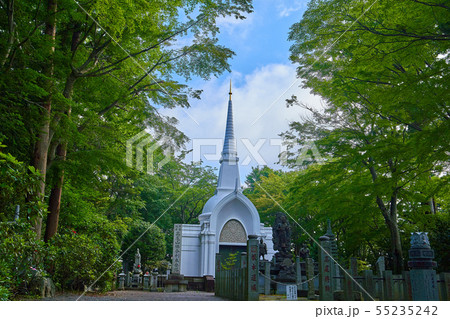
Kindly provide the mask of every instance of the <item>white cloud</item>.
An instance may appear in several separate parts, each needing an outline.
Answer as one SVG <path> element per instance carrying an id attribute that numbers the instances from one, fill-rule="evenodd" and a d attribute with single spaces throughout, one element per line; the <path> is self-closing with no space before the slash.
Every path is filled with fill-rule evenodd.
<path id="1" fill-rule="evenodd" d="M 246 38 L 251 30 L 251 26 L 253 25 L 254 21 L 254 15 L 250 14 L 244 19 L 237 19 L 233 16 L 219 17 L 217 20 L 217 25 L 221 31 L 219 32 L 224 32 L 231 36 L 242 39 Z"/>
<path id="2" fill-rule="evenodd" d="M 306 114 L 305 110 L 297 108 L 286 108 L 285 100 L 294 94 L 298 96 L 298 100 L 314 107 L 320 107 L 320 98 L 312 95 L 306 90 L 299 88 L 300 81 L 296 79 L 295 66 L 283 64 L 271 64 L 255 70 L 250 74 L 244 76 L 236 72 L 232 73 L 233 83 L 239 83 L 233 85 L 232 95 L 234 118 L 234 126 L 241 166 L 241 181 L 250 172 L 251 167 L 262 163 L 257 162 L 250 152 L 257 150 L 269 167 L 281 168 L 274 164 L 278 159 L 280 148 L 274 139 L 279 139 L 279 134 L 288 129 L 289 123 L 295 120 L 300 120 L 301 116 Z M 182 109 L 162 110 L 164 114 L 174 116 L 179 119 L 179 129 L 187 134 L 191 139 L 223 139 L 225 130 L 229 85 L 229 77 L 204 82 L 202 100 L 198 101 L 191 101 L 192 107 L 186 110 L 190 117 Z M 218 166 L 217 161 L 204 161 L 206 165 Z M 205 148 L 205 153 L 211 153 L 213 147 Z M 198 125 L 192 120 L 190 116 L 196 120 L 200 124 Z M 192 140 L 186 148 L 192 148 Z M 265 139 L 263 145 L 260 139 Z M 193 160 L 191 155 L 187 160 Z M 253 149 L 248 150 L 249 144 Z M 241 165 L 244 161 L 248 165 Z M 243 143 L 242 139 L 246 139 Z"/>
<path id="3" fill-rule="evenodd" d="M 306 9 L 307 3 L 309 1 L 305 1 L 297 0 L 295 1 L 290 0 L 286 1 L 282 1 L 278 2 L 276 8 L 280 17 L 287 17 L 291 15 L 292 13 L 297 12 L 303 9 Z"/>

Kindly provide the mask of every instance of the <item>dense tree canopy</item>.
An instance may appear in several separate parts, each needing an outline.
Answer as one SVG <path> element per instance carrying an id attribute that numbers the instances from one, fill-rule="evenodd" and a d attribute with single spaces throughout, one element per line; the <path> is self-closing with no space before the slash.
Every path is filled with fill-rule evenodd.
<path id="1" fill-rule="evenodd" d="M 177 119 L 161 116 L 159 108 L 189 107 L 189 98 L 200 98 L 201 91 L 184 84 L 193 77 L 208 79 L 230 70 L 229 60 L 235 53 L 219 43 L 217 19 L 223 17 L 242 19 L 252 11 L 251 0 L 213 1 L 182 0 L 178 1 L 138 1 L 6 0 L 0 2 L 0 114 L 3 123 L 0 131 L 1 165 L 0 221 L 12 221 L 16 204 L 21 206 L 20 218 L 34 228 L 37 244 L 44 238 L 47 245 L 28 261 L 30 267 L 45 269 L 62 288 L 79 289 L 92 283 L 92 278 L 104 271 L 123 248 L 122 242 L 136 223 L 155 222 L 165 236 L 170 251 L 173 222 L 195 222 L 205 200 L 212 194 L 215 177 L 211 169 L 183 163 L 181 158 L 174 158 L 152 176 L 126 165 L 126 145 L 128 140 L 146 129 L 154 140 L 162 137 L 175 150 L 181 149 L 188 138 L 176 128 Z M 94 224 L 104 226 L 110 249 L 105 252 Z M 7 282 L 13 295 L 20 290 L 10 281 L 9 272 L 0 270 L 0 282 Z M 115 269 L 111 268 L 97 284 L 108 290 Z M 81 260 L 92 260 L 79 270 L 77 278 L 68 277 L 67 272 L 83 265 Z M 165 254 L 156 254 L 150 263 L 166 258 Z M 161 160 L 163 149 L 155 152 L 155 163 Z M 80 263 L 69 265 L 78 253 Z M 72 248 L 69 260 L 63 256 Z M 9 252 L 1 258 L 10 258 Z M 151 142 L 144 151 L 155 144 Z M 165 252 L 166 244 L 160 247 Z"/>
<path id="2" fill-rule="evenodd" d="M 325 110 L 318 111 L 293 98 L 287 101 L 290 106 L 304 107 L 311 112 L 308 121 L 291 123 L 291 130 L 283 135 L 292 144 L 289 153 L 292 165 L 296 164 L 295 146 L 314 141 L 327 161 L 323 166 L 313 166 L 300 174 L 291 190 L 305 214 L 334 216 L 347 231 L 363 229 L 364 239 L 374 252 L 387 245 L 381 243 L 374 249 L 371 237 L 389 230 L 390 244 L 389 253 L 393 259 L 394 270 L 399 271 L 404 267 L 404 249 L 411 230 L 427 230 L 427 214 L 448 214 L 437 200 L 448 191 L 448 149 L 450 137 L 448 99 L 448 40 L 448 8 L 440 0 L 424 2 L 408 0 L 398 1 L 380 1 L 373 4 L 363 1 L 330 0 L 310 2 L 302 20 L 292 26 L 289 37 L 294 43 L 291 48 L 291 60 L 299 64 L 298 75 L 304 80 L 303 85 L 326 100 Z M 354 249 L 362 247 L 354 242 Z"/>

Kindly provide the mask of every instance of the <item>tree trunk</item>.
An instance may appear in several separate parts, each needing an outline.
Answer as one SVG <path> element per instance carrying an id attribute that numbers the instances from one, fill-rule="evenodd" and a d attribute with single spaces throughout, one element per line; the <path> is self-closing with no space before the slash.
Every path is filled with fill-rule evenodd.
<path id="1" fill-rule="evenodd" d="M 393 263 L 393 272 L 396 274 L 401 274 L 401 273 L 403 269 L 403 259 L 402 248 L 398 226 L 396 220 L 394 221 L 390 220 L 392 221 L 387 222 L 387 225 L 390 232 L 390 237 L 392 253 Z"/>
<path id="2" fill-rule="evenodd" d="M 15 38 L 14 34 L 15 34 L 14 10 L 14 0 L 9 0 L 8 4 L 6 9 L 8 18 L 8 28 L 9 26 L 8 34 L 9 32 L 8 42 L 6 46 L 6 49 L 1 62 L 0 65 L 2 69 L 6 62 L 9 57 Z"/>
<path id="3" fill-rule="evenodd" d="M 64 177 L 64 170 L 59 168 L 58 169 L 57 176 L 57 180 L 55 185 L 50 192 L 48 212 L 47 218 L 46 229 L 44 237 L 45 242 L 55 235 L 57 231 L 59 219 L 60 205 L 62 192 L 62 188 Z M 66 144 L 59 144 L 57 148 L 57 156 L 62 159 L 65 159 L 67 153 L 66 148 Z"/>
<path id="4" fill-rule="evenodd" d="M 400 274 L 403 269 L 403 258 L 401 241 L 397 221 L 397 195 L 394 193 L 391 198 L 390 202 L 390 206 L 389 211 L 381 198 L 377 196 L 377 202 L 378 206 L 382 212 L 384 218 L 387 226 L 390 233 L 391 251 L 393 260 L 393 272 L 396 274 Z"/>
<path id="5" fill-rule="evenodd" d="M 386 206 L 381 197 L 377 195 L 376 200 L 377 205 L 381 211 L 386 223 L 390 233 L 391 248 L 393 261 L 393 270 L 395 274 L 400 274 L 403 269 L 403 258 L 401 241 L 397 221 L 397 194 L 398 190 L 396 188 L 391 195 L 389 210 Z M 370 165 L 369 168 L 374 183 L 377 179 L 377 173 L 375 169 L 372 165 L 373 161 L 371 157 L 369 160 Z M 392 161 L 388 161 L 390 166 L 394 173 L 396 168 L 392 168 Z"/>
<path id="6" fill-rule="evenodd" d="M 56 183 L 52 189 L 50 194 L 49 203 L 46 228 L 44 239 L 46 242 L 56 234 L 58 226 L 61 202 L 62 189 L 64 180 L 64 170 L 60 168 L 57 168 L 56 177 Z M 72 72 L 67 79 L 65 87 L 63 94 L 66 99 L 70 100 L 72 96 L 74 85 L 77 78 Z M 57 147 L 57 158 L 60 160 L 65 161 L 67 154 L 67 141 L 62 141 Z M 66 112 L 66 116 L 70 116 L 71 111 L 71 107 L 69 106 Z"/>
<path id="7" fill-rule="evenodd" d="M 43 100 L 42 117 L 42 125 L 39 131 L 36 144 L 35 142 L 32 164 L 42 175 L 39 190 L 39 196 L 41 200 L 44 200 L 45 194 L 45 178 L 47 171 L 47 163 L 48 151 L 50 140 L 50 115 L 51 113 L 53 81 L 51 80 L 54 70 L 53 58 L 55 50 L 56 22 L 56 16 L 57 4 L 56 0 L 48 0 L 47 5 L 47 9 L 48 17 L 46 22 L 45 35 L 52 44 L 48 53 L 49 57 L 47 64 L 43 68 L 43 74 L 45 74 L 49 80 L 43 85 L 49 95 Z M 42 215 L 36 217 L 34 227 L 37 239 L 41 239 L 42 221 Z"/>
<path id="8" fill-rule="evenodd" d="M 391 224 L 387 226 L 390 228 L 391 238 L 391 243 L 393 262 L 393 272 L 396 274 L 401 274 L 403 267 L 403 259 L 402 248 L 399 229 L 398 230 L 397 215 L 398 211 L 397 210 L 397 205 L 398 197 L 395 189 L 391 197 L 390 206 L 390 216 Z"/>

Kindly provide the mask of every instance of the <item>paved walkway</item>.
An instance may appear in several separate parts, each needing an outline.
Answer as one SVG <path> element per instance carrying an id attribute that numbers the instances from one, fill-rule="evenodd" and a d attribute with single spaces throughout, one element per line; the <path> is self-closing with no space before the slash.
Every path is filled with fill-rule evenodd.
<path id="1" fill-rule="evenodd" d="M 153 292 L 138 290 L 128 290 L 124 291 L 114 291 L 103 294 L 87 294 L 80 298 L 80 301 L 224 301 L 225 299 L 215 296 L 214 293 L 200 292 L 194 291 L 170 293 L 160 292 Z M 81 295 L 73 294 L 61 294 L 51 298 L 44 298 L 43 301 L 75 301 Z"/>

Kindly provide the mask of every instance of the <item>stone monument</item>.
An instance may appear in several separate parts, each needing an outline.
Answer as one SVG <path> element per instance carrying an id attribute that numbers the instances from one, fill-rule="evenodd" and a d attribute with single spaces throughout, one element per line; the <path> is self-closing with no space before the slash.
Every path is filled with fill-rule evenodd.
<path id="1" fill-rule="evenodd" d="M 321 301 L 333 301 L 333 271 L 334 267 L 331 256 L 331 245 L 330 238 L 324 235 L 319 238 L 320 242 L 319 253 L 318 251 L 319 261 L 319 297 Z"/>
<path id="2" fill-rule="evenodd" d="M 138 248 L 135 255 L 135 259 L 133 267 L 133 271 L 131 281 L 131 288 L 139 288 L 141 284 L 142 280 L 141 275 L 142 275 L 141 264 L 141 256 Z"/>
<path id="3" fill-rule="evenodd" d="M 340 274 L 340 270 L 339 266 L 337 262 L 338 258 L 338 253 L 336 237 L 334 233 L 332 231 L 331 224 L 331 220 L 327 218 L 327 231 L 325 235 L 329 238 L 331 252 L 331 256 L 332 256 L 334 260 L 332 261 L 333 267 L 333 275 L 332 273 L 333 281 L 333 288 L 336 290 L 341 290 L 340 280 L 337 278 L 341 276 Z"/>
<path id="4" fill-rule="evenodd" d="M 409 252 L 410 261 L 409 259 L 408 264 L 410 268 L 410 274 L 412 294 L 413 301 L 439 301 L 437 281 L 435 268 L 438 264 L 433 260 L 434 256 L 434 252 L 431 248 L 426 232 L 416 232 L 411 234 L 411 248 Z"/>
<path id="5" fill-rule="evenodd" d="M 279 211 L 276 215 L 275 221 L 273 227 L 273 238 L 274 250 L 278 250 L 274 257 L 274 272 L 276 273 L 275 280 L 277 282 L 277 293 L 281 294 L 285 294 L 285 288 L 287 284 L 296 284 L 296 278 L 295 265 L 292 260 L 293 255 L 290 248 L 291 246 L 291 232 L 289 223 L 285 214 Z"/>

